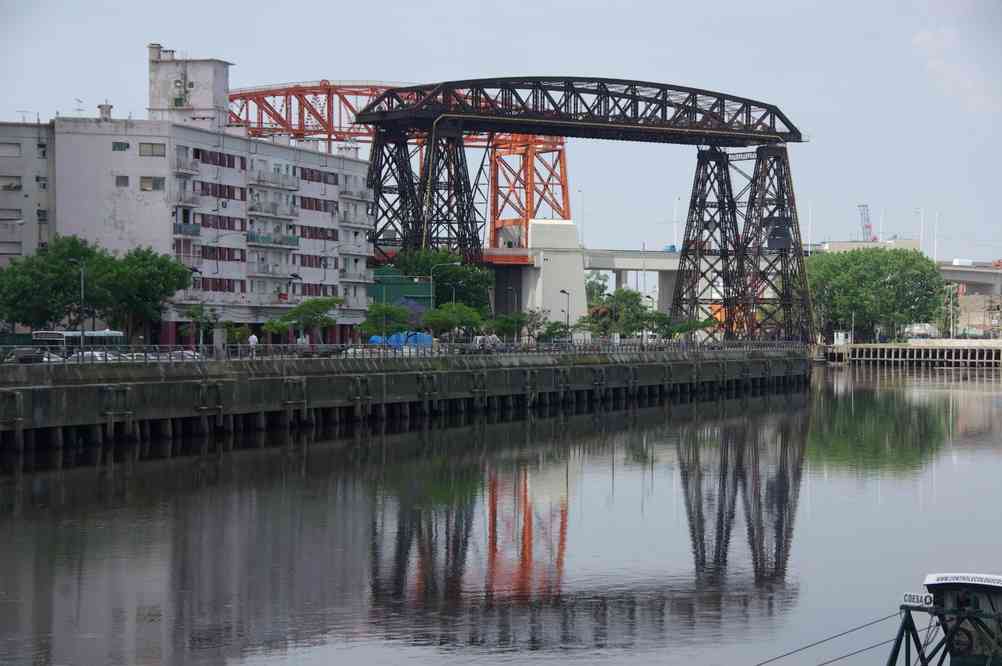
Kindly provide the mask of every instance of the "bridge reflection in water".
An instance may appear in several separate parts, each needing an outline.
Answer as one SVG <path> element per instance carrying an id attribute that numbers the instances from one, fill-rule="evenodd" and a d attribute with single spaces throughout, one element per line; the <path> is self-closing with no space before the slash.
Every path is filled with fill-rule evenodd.
<path id="1" fill-rule="evenodd" d="M 332 442 L 288 441 L 280 447 L 224 452 L 234 443 L 194 442 L 189 456 L 144 461 L 110 450 L 98 465 L 0 479 L 0 533 L 12 536 L 1 550 L 0 663 L 32 655 L 38 663 L 214 663 L 344 641 L 385 641 L 487 651 L 565 648 L 692 647 L 716 640 L 739 640 L 773 622 L 797 602 L 798 585 L 787 573 L 810 417 L 805 394 L 487 424 L 396 434 L 376 434 Z M 262 447 L 260 436 L 235 447 Z"/>
<path id="2" fill-rule="evenodd" d="M 727 634 L 788 609 L 796 602 L 797 586 L 786 579 L 809 426 L 809 413 L 803 395 L 772 399 L 774 410 L 757 400 L 678 408 L 656 428 L 645 431 L 605 429 L 602 417 L 593 421 L 594 435 L 579 442 L 558 442 L 544 453 L 530 449 L 492 457 L 476 468 L 482 488 L 469 488 L 455 467 L 393 491 L 382 487 L 373 520 L 371 560 L 372 622 L 386 637 L 429 644 L 530 650 L 582 646 L 612 648 L 686 640 L 684 627 L 701 624 L 700 639 Z M 629 467 L 670 467 L 679 483 L 691 544 L 693 573 L 685 576 L 669 570 L 678 563 L 664 563 L 664 576 L 650 572 L 650 562 L 637 562 L 645 577 L 617 569 L 615 558 L 604 575 L 568 580 L 568 559 L 603 558 L 603 525 L 589 524 L 586 543 L 575 543 L 570 535 L 585 459 L 607 459 L 613 479 L 620 456 Z M 733 572 L 728 567 L 736 523 L 743 523 L 747 552 Z M 442 493 L 444 487 L 456 491 L 448 500 Z"/>

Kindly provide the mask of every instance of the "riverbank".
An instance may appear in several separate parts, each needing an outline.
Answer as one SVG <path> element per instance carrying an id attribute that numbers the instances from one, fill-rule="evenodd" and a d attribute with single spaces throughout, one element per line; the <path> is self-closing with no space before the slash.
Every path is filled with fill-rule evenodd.
<path id="1" fill-rule="evenodd" d="M 807 353 L 799 347 L 789 351 L 695 350 L 375 358 L 303 359 L 220 361 L 157 364 L 50 364 L 14 365 L 0 368 L 0 447 L 19 451 L 36 446 L 57 448 L 82 441 L 96 446 L 115 439 L 146 441 L 223 432 L 259 431 L 367 420 L 408 420 L 458 412 L 505 412 L 572 405 L 621 407 L 630 402 L 648 403 L 678 395 L 688 400 L 804 385 L 812 369 Z"/>

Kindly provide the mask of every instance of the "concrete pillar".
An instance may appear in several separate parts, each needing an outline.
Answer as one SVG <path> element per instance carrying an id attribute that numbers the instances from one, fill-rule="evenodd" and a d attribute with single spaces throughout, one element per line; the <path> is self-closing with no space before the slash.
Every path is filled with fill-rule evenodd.
<path id="1" fill-rule="evenodd" d="M 626 270 L 613 270 L 614 278 L 614 285 L 615 289 L 624 289 L 628 288 L 628 276 Z"/>
<path id="2" fill-rule="evenodd" d="M 673 297 L 677 278 L 677 271 L 658 271 L 658 300 L 657 307 L 659 311 L 666 313 L 670 312 Z"/>

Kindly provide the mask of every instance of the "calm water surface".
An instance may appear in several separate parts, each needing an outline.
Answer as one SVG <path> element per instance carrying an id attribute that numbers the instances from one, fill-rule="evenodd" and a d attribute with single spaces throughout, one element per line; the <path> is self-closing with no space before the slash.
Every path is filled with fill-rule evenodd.
<path id="1" fill-rule="evenodd" d="M 904 592 L 919 591 L 925 573 L 939 570 L 1002 572 L 1002 377 L 997 373 L 881 374 L 843 371 L 817 377 L 810 393 L 498 424 L 473 424 L 405 434 L 357 434 L 346 439 L 236 442 L 193 442 L 167 460 L 166 446 L 153 446 L 135 461 L 128 447 L 102 452 L 68 452 L 59 460 L 40 452 L 24 474 L 8 459 L 0 475 L 0 664 L 499 664 L 535 660 L 584 664 L 751 664 L 850 626 L 893 612 Z M 888 622 L 781 663 L 814 663 L 893 636 L 896 624 Z M 881 664 L 885 648 L 841 663 Z"/>

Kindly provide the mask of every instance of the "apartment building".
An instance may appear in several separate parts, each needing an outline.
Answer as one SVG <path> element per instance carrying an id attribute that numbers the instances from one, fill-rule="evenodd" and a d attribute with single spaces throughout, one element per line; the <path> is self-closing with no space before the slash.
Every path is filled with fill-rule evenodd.
<path id="1" fill-rule="evenodd" d="M 166 48 L 150 45 L 149 120 L 113 118 L 111 105 L 100 104 L 98 118 L 60 117 L 45 125 L 0 124 L 0 181 L 22 189 L 0 192 L 0 251 L 11 255 L 32 253 L 53 234 L 77 235 L 119 254 L 141 245 L 174 255 L 193 271 L 193 288 L 176 295 L 166 313 L 158 341 L 167 345 L 180 341 L 188 307 L 198 302 L 212 308 L 222 320 L 257 326 L 309 297 L 338 296 L 345 300 L 335 315 L 339 326 L 325 334 L 328 341 L 345 340 L 365 317 L 372 251 L 367 232 L 372 228 L 371 193 L 364 184 L 368 163 L 349 154 L 332 155 L 289 144 L 288 140 L 265 141 L 247 137 L 241 128 L 228 127 L 228 62 L 212 59 L 178 59 Z M 29 184 L 31 197 L 17 201 L 7 194 L 24 191 Z"/>
<path id="2" fill-rule="evenodd" d="M 52 124 L 30 123 L 0 123 L 0 266 L 6 265 L 11 258 L 33 253 L 49 236 L 50 220 L 54 214 L 54 208 L 51 184 L 52 178 L 50 153 L 52 149 Z"/>

